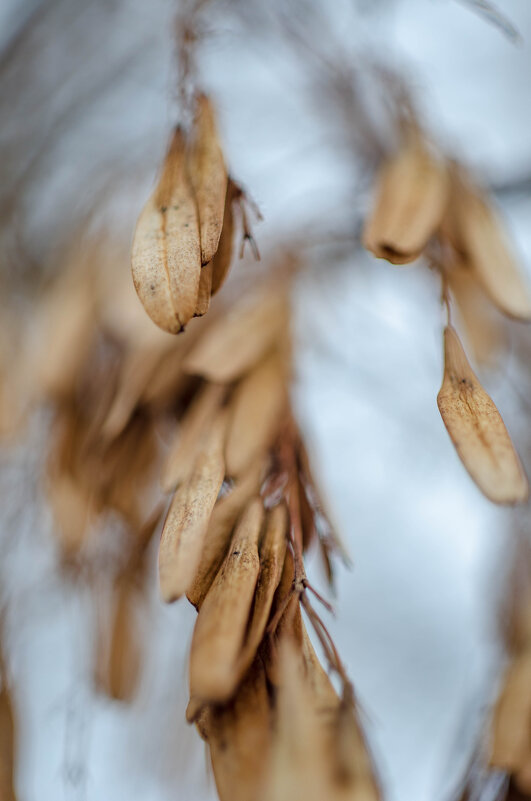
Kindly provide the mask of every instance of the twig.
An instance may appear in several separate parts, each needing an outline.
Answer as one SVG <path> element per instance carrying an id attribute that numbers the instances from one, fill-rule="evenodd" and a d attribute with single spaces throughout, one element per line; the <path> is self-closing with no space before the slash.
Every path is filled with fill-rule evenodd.
<path id="1" fill-rule="evenodd" d="M 509 19 L 496 7 L 486 0 L 456 0 L 463 5 L 467 6 L 497 28 L 509 39 L 514 43 L 521 44 L 523 40 L 518 30 Z"/>

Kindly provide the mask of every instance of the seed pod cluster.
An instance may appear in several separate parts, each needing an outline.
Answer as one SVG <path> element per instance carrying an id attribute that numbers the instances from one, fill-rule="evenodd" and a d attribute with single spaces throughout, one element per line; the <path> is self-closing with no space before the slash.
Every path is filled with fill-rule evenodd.
<path id="1" fill-rule="evenodd" d="M 409 130 L 399 151 L 383 165 L 376 186 L 374 207 L 366 223 L 363 236 L 364 245 L 377 256 L 396 264 L 410 263 L 423 254 L 440 275 L 449 318 L 455 301 L 466 337 L 479 364 L 493 364 L 504 342 L 503 315 L 520 320 L 531 321 L 531 294 L 512 253 L 498 216 L 486 197 L 462 168 L 438 155 L 418 130 Z M 481 491 L 493 502 L 503 504 L 525 503 L 529 493 L 527 478 L 498 410 L 473 373 L 453 325 L 448 325 L 444 337 L 445 365 L 443 383 L 438 396 L 439 410 L 461 461 Z"/>
<path id="2" fill-rule="evenodd" d="M 161 595 L 169 603 L 185 595 L 198 611 L 190 652 L 190 701 L 186 714 L 207 738 L 220 799 L 263 797 L 282 741 L 283 640 L 291 641 L 313 711 L 325 686 L 324 715 L 311 713 L 317 740 L 326 745 L 321 758 L 321 787 L 333 797 L 354 798 L 367 781 L 374 787 L 370 760 L 358 728 L 353 703 L 344 704 L 335 693 L 304 632 L 298 604 L 307 591 L 301 559 L 304 550 L 317 544 L 331 581 L 331 550 L 341 549 L 330 528 L 289 403 L 290 353 L 289 317 L 286 287 L 278 283 L 260 286 L 190 327 L 178 339 L 155 328 L 146 316 L 124 271 L 114 272 L 120 260 L 114 252 L 111 267 L 94 244 L 91 262 L 97 266 L 89 282 L 76 263 L 49 292 L 33 336 L 40 341 L 43 359 L 51 342 L 57 341 L 68 369 L 68 381 L 44 381 L 37 386 L 38 400 L 46 400 L 54 410 L 45 482 L 54 515 L 54 530 L 63 564 L 91 583 L 95 613 L 94 679 L 99 690 L 123 702 L 132 699 L 142 674 L 144 647 L 139 620 L 150 544 L 158 524 L 162 523 L 158 558 Z M 72 297 L 83 334 L 63 340 L 55 310 L 63 297 Z M 275 769 L 275 793 L 284 792 L 293 779 Z"/>
<path id="3" fill-rule="evenodd" d="M 138 219 L 132 250 L 132 274 L 137 293 L 146 311 L 155 324 L 168 333 L 180 333 L 193 316 L 203 316 L 208 310 L 211 296 L 219 290 L 227 276 L 231 264 L 234 228 L 233 219 L 233 204 L 242 192 L 229 177 L 219 139 L 213 104 L 206 95 L 198 95 L 196 103 L 196 114 L 191 131 L 187 133 L 179 126 L 173 133 L 156 189 L 148 200 Z"/>

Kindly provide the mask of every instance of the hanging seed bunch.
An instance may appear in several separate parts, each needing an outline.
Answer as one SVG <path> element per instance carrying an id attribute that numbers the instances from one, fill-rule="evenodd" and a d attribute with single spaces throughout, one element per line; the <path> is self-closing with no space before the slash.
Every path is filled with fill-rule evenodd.
<path id="1" fill-rule="evenodd" d="M 423 255 L 440 275 L 449 322 L 444 332 L 444 376 L 437 400 L 441 416 L 463 465 L 484 495 L 495 504 L 514 504 L 526 502 L 529 492 L 527 477 L 499 412 L 472 369 L 452 321 L 452 310 L 455 303 L 476 359 L 481 364 L 489 363 L 502 338 L 501 315 L 522 321 L 531 321 L 531 295 L 513 255 L 500 221 L 485 193 L 476 186 L 464 169 L 442 157 L 416 126 L 404 129 L 401 147 L 382 167 L 376 183 L 373 209 L 366 222 L 363 235 L 364 244 L 374 255 L 398 265 L 412 262 Z"/>
<path id="2" fill-rule="evenodd" d="M 175 490 L 162 531 L 159 553 L 159 575 L 162 598 L 171 603 L 185 594 L 198 612 L 190 649 L 188 721 L 195 721 L 209 748 L 219 796 L 223 799 L 286 799 L 300 796 L 301 788 L 307 786 L 310 798 L 379 798 L 371 763 L 359 728 L 351 688 L 334 645 L 307 595 L 313 591 L 305 575 L 302 552 L 315 540 L 319 543 L 327 570 L 331 572 L 330 551 L 337 544 L 325 518 L 309 468 L 308 459 L 289 406 L 289 336 L 286 298 L 276 284 L 210 324 L 184 359 L 184 368 L 203 380 L 181 423 L 175 443 L 171 446 L 163 473 L 164 487 Z M 344 696 L 339 698 L 313 651 L 300 617 L 300 604 L 305 608 L 332 668 L 340 675 Z M 315 783 L 308 777 L 308 759 L 315 770 Z"/>
<path id="3" fill-rule="evenodd" d="M 180 333 L 193 316 L 203 316 L 208 310 L 211 297 L 220 289 L 226 278 L 231 264 L 233 233 L 233 207 L 238 203 L 245 231 L 245 237 L 253 242 L 248 226 L 244 195 L 241 189 L 228 175 L 219 137 L 213 104 L 207 96 L 201 94 L 196 97 L 195 117 L 189 133 L 179 126 L 174 130 L 156 189 L 148 200 L 138 220 L 132 248 L 132 274 L 137 293 L 148 315 L 163 330 L 172 333 Z"/>
<path id="4" fill-rule="evenodd" d="M 316 774 L 314 791 L 335 798 L 380 798 L 371 763 L 358 722 L 352 690 L 337 651 L 309 598 L 314 591 L 306 577 L 302 553 L 314 543 L 320 550 L 328 576 L 332 581 L 332 550 L 341 548 L 328 523 L 289 402 L 291 352 L 287 284 L 278 270 L 274 278 L 190 325 L 178 339 L 155 328 L 138 302 L 117 248 L 101 238 L 91 249 L 84 242 L 82 262 L 69 254 L 69 266 L 44 299 L 31 341 L 39 341 L 37 399 L 48 401 L 53 413 L 46 481 L 62 563 L 91 582 L 96 623 L 94 674 L 98 687 L 115 699 L 131 699 L 142 673 L 144 643 L 137 622 L 145 580 L 149 544 L 167 505 L 159 549 L 159 577 L 162 599 L 171 603 L 185 594 L 198 611 L 190 653 L 190 699 L 187 715 L 207 738 L 220 798 L 288 798 L 297 782 L 307 782 L 305 763 L 311 757 Z M 330 668 L 337 672 L 342 689 L 339 696 L 319 663 L 301 620 L 301 605 L 317 633 Z M 111 589 L 100 593 L 102 572 Z M 297 718 L 285 711 L 296 700 Z M 60 309 L 68 310 L 65 325 Z"/>

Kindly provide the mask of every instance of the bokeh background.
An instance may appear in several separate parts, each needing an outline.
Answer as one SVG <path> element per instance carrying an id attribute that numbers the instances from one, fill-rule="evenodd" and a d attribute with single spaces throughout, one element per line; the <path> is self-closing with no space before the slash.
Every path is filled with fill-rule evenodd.
<path id="1" fill-rule="evenodd" d="M 327 245 L 309 249 L 293 293 L 296 366 L 294 398 L 320 480 L 338 528 L 352 555 L 352 569 L 338 567 L 336 614 L 329 624 L 355 684 L 366 729 L 388 801 L 437 801 L 450 798 L 474 752 L 503 662 L 499 636 L 500 602 L 522 519 L 485 501 L 460 466 L 438 414 L 435 400 L 442 373 L 441 330 L 443 319 L 437 282 L 421 265 L 398 268 L 375 260 L 353 244 L 332 248 L 338 230 L 355 234 L 367 203 L 371 142 L 357 138 L 357 120 L 347 117 L 306 50 L 307 42 L 358 76 L 382 137 L 387 137 L 383 100 L 371 78 L 375 66 L 401 78 L 433 139 L 495 189 L 526 271 L 531 269 L 531 99 L 531 7 L 526 0 L 504 0 L 503 10 L 520 34 L 516 40 L 459 0 L 315 0 L 294 3 L 213 0 L 199 51 L 200 80 L 215 99 L 230 166 L 258 203 L 265 220 L 254 231 L 264 258 L 282 241 L 318 229 Z M 179 3 L 162 0 L 2 0 L 0 7 L 0 56 L 2 268 L 14 288 L 14 308 L 42 264 L 53 271 L 55 249 L 90 209 L 128 238 L 153 180 L 177 111 L 173 36 Z M 195 612 L 185 601 L 167 608 L 158 601 L 155 570 L 145 617 L 148 658 L 139 694 L 129 707 L 93 694 L 90 677 L 90 611 L 83 590 L 59 578 L 50 531 L 53 524 L 39 484 L 47 417 L 38 413 L 25 440 L 2 449 L 0 480 L 2 547 L 1 582 L 10 603 L 6 631 L 20 723 L 19 801 L 204 801 L 216 798 L 201 739 L 185 722 L 186 658 Z M 482 375 L 509 426 L 529 471 L 524 365 L 516 356 L 516 345 L 531 334 L 516 323 L 498 369 Z M 251 262 L 238 271 L 248 279 L 254 268 Z M 315 558 L 315 583 L 325 585 Z"/>

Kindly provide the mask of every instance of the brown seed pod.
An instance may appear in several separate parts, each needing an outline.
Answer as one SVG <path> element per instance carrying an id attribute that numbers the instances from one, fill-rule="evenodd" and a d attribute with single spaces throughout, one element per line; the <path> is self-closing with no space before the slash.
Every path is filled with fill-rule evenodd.
<path id="1" fill-rule="evenodd" d="M 218 135 L 214 110 L 211 100 L 206 95 L 200 95 L 197 100 L 197 114 L 194 122 L 193 139 L 190 151 L 189 172 L 196 199 L 200 230 L 202 264 L 206 265 L 212 260 L 217 250 L 222 229 L 228 176 Z"/>
<path id="2" fill-rule="evenodd" d="M 162 472 L 161 481 L 164 492 L 169 492 L 175 489 L 181 482 L 186 480 L 192 472 L 198 451 L 201 446 L 203 433 L 221 405 L 225 391 L 223 385 L 208 384 L 202 387 L 191 403 L 180 423 L 175 439 L 170 448 Z"/>
<path id="3" fill-rule="evenodd" d="M 442 221 L 448 199 L 449 180 L 446 166 L 417 135 L 413 137 L 399 152 L 384 165 L 377 180 L 376 195 L 373 210 L 366 223 L 363 234 L 363 245 L 379 258 L 383 258 L 395 264 L 403 264 L 413 261 L 419 256 Z"/>
<path id="4" fill-rule="evenodd" d="M 254 499 L 247 507 L 235 530 L 230 550 L 200 609 L 193 634 L 190 655 L 190 693 L 192 701 L 219 703 L 227 701 L 236 688 L 239 677 L 237 664 L 242 648 L 260 567 L 258 545 L 263 519 L 263 507 L 260 499 Z"/>
<path id="5" fill-rule="evenodd" d="M 121 364 L 117 388 L 105 419 L 101 426 L 102 437 L 109 440 L 115 438 L 123 431 L 137 407 L 141 401 L 146 388 L 150 386 L 159 363 L 168 352 L 176 345 L 181 358 L 181 342 L 176 343 L 174 338 L 168 336 L 168 340 L 164 339 L 156 343 L 148 343 L 144 346 L 139 346 L 126 351 Z"/>
<path id="6" fill-rule="evenodd" d="M 245 673 L 251 664 L 264 635 L 270 614 L 275 592 L 279 584 L 283 568 L 287 544 L 288 528 L 288 517 L 287 510 L 284 504 L 280 504 L 272 509 L 268 514 L 265 531 L 259 550 L 260 560 L 260 573 L 255 592 L 252 615 L 249 622 L 244 645 L 239 657 L 238 670 L 241 676 Z"/>
<path id="7" fill-rule="evenodd" d="M 379 801 L 380 793 L 373 772 L 372 764 L 363 739 L 353 704 L 339 698 L 316 656 L 304 626 L 302 626 L 302 642 L 285 635 L 281 640 L 278 653 L 276 710 L 272 750 L 272 759 L 264 792 L 261 798 L 265 801 L 287 801 L 292 798 L 330 799 L 334 801 Z"/>
<path id="8" fill-rule="evenodd" d="M 378 801 L 380 794 L 372 763 L 357 716 L 353 699 L 349 698 L 349 693 L 342 698 L 338 696 L 326 672 L 320 662 L 304 627 L 302 649 L 306 677 L 310 687 L 317 714 L 323 724 L 323 740 L 330 763 L 331 780 L 335 788 L 334 799 L 364 799 L 364 801 Z"/>
<path id="9" fill-rule="evenodd" d="M 226 464 L 227 474 L 232 477 L 237 477 L 245 471 L 254 459 L 259 458 L 271 445 L 282 422 L 287 400 L 286 379 L 283 361 L 278 353 L 273 353 L 246 375 L 236 387 L 230 405 L 230 420 L 226 445 Z"/>
<path id="10" fill-rule="evenodd" d="M 271 713 L 264 670 L 261 660 L 257 658 L 239 688 L 233 700 L 226 705 L 208 707 L 201 717 L 201 729 L 209 747 L 216 786 L 220 801 L 248 801 L 259 798 L 268 762 L 271 740 Z"/>
<path id="11" fill-rule="evenodd" d="M 479 190 L 473 186 L 465 176 L 457 174 L 452 199 L 453 212 L 452 216 L 453 232 L 458 250 L 463 253 L 479 281 L 494 304 L 505 314 L 516 319 L 531 320 L 531 294 L 513 255 L 498 215 Z"/>
<path id="12" fill-rule="evenodd" d="M 222 230 L 217 251 L 212 261 L 212 281 L 211 292 L 212 296 L 217 293 L 227 278 L 232 262 L 234 230 L 234 223 L 233 202 L 240 190 L 233 181 L 229 177 L 225 201 L 225 205 Z"/>
<path id="13" fill-rule="evenodd" d="M 287 322 L 287 302 L 283 292 L 262 290 L 240 304 L 236 304 L 228 313 L 214 322 L 203 335 L 184 360 L 184 369 L 193 374 L 198 374 L 209 380 L 222 383 L 234 381 L 256 364 L 277 342 L 285 337 Z"/>
<path id="14" fill-rule="evenodd" d="M 308 799 L 315 801 L 330 797 L 325 775 L 326 769 L 326 757 L 323 748 L 321 723 L 317 715 L 310 688 L 306 680 L 300 652 L 291 639 L 284 638 L 280 644 L 278 659 L 280 680 L 277 690 L 271 763 L 269 767 L 261 801 L 289 801 L 294 798 Z"/>
<path id="15" fill-rule="evenodd" d="M 490 302 L 487 296 L 469 265 L 461 261 L 453 264 L 445 273 L 452 295 L 455 299 L 463 326 L 466 339 L 472 350 L 473 355 L 478 365 L 489 367 L 495 366 L 506 339 L 505 331 L 502 325 L 503 318 Z"/>
<path id="16" fill-rule="evenodd" d="M 161 595 L 166 602 L 173 602 L 186 592 L 193 579 L 199 563 L 204 540 L 211 514 L 224 478 L 225 466 L 223 452 L 228 418 L 224 412 L 220 412 L 205 437 L 189 480 L 178 488 L 173 499 L 163 528 L 159 552 L 159 574 Z"/>
<path id="17" fill-rule="evenodd" d="M 170 333 L 179 333 L 194 314 L 198 295 L 201 270 L 201 254 L 199 225 L 195 197 L 187 172 L 186 159 L 186 144 L 182 130 L 176 128 L 163 167 L 159 183 L 140 215 L 135 232 L 132 250 L 132 270 L 135 287 L 146 311 L 156 325 Z"/>
<path id="18" fill-rule="evenodd" d="M 226 496 L 219 499 L 215 506 L 212 514 L 196 574 L 186 594 L 188 599 L 198 610 L 211 586 L 213 581 L 227 554 L 230 544 L 234 526 L 250 500 L 259 491 L 263 469 L 261 465 L 255 465 L 238 480 Z"/>
<path id="19" fill-rule="evenodd" d="M 445 363 L 443 382 L 437 398 L 438 407 L 445 425 L 463 464 L 481 491 L 494 503 L 511 504 L 524 502 L 528 496 L 528 481 L 501 416 L 495 405 L 480 383 L 470 366 L 455 330 L 450 325 L 444 331 Z"/>

